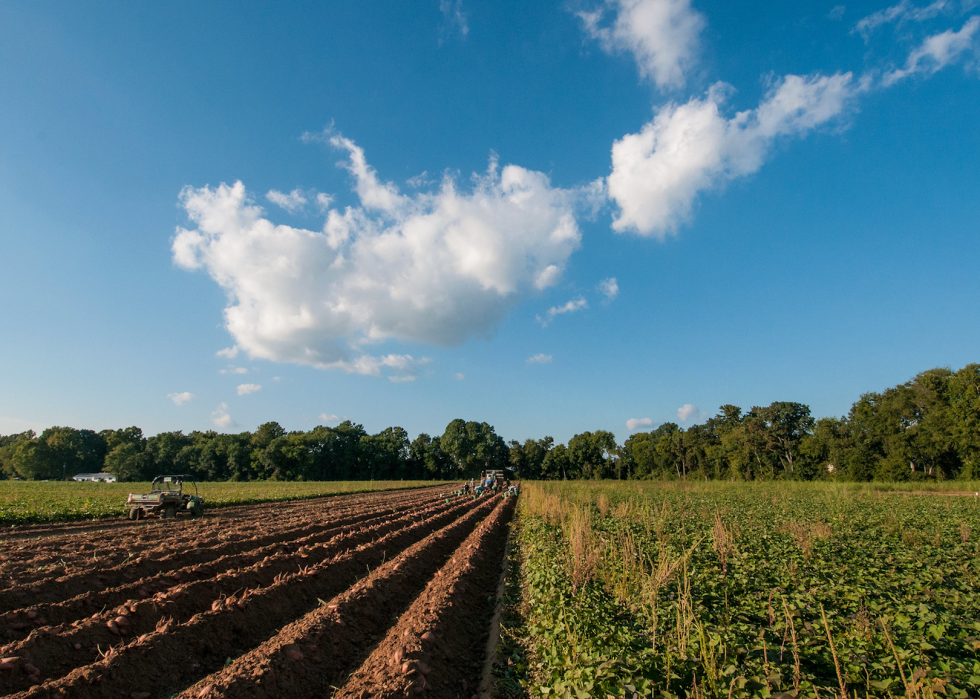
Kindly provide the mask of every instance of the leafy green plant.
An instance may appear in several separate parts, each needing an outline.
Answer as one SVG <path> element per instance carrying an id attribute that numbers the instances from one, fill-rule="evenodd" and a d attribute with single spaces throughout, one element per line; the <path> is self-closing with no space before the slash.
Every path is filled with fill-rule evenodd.
<path id="1" fill-rule="evenodd" d="M 966 697 L 980 695 L 980 546 L 970 534 L 980 523 L 980 505 L 976 499 L 883 493 L 831 484 L 569 482 L 526 484 L 520 515 L 523 574 L 528 611 L 529 687 L 530 695 L 591 696 L 787 697 L 849 696 Z M 585 564 L 577 558 L 598 551 Z"/>

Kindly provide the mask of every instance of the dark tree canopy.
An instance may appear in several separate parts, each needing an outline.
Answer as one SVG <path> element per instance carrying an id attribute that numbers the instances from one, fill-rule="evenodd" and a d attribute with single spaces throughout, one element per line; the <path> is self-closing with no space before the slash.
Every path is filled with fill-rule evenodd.
<path id="1" fill-rule="evenodd" d="M 173 431 L 145 437 L 139 426 L 97 432 L 54 426 L 38 435 L 32 431 L 0 437 L 0 477 L 42 480 L 70 478 L 77 473 L 107 471 L 126 481 L 147 480 L 160 473 L 190 473 L 203 480 L 319 480 L 470 479 L 484 470 L 506 468 L 525 479 L 724 479 L 747 480 L 794 479 L 898 480 L 980 478 L 980 364 L 970 364 L 956 372 L 941 368 L 922 372 L 910 381 L 878 393 L 865 393 L 853 404 L 847 416 L 813 419 L 809 406 L 799 402 L 779 401 L 745 410 L 732 404 L 721 405 L 716 415 L 686 429 L 668 421 L 648 432 L 633 433 L 622 445 L 605 429 L 575 434 L 566 444 L 556 444 L 552 437 L 506 442 L 489 423 L 453 419 L 439 437 L 421 433 L 413 441 L 402 427 L 389 427 L 372 436 L 360 425 L 347 420 L 335 427 L 319 426 L 307 432 L 287 430 L 274 421 L 263 424 L 254 431 L 231 434 Z"/>

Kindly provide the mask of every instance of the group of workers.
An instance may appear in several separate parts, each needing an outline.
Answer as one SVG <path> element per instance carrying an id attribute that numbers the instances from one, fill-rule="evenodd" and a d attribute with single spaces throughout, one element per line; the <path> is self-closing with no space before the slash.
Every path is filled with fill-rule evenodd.
<path id="1" fill-rule="evenodd" d="M 509 478 L 504 477 L 502 485 L 493 474 L 489 474 L 477 484 L 475 479 L 471 479 L 469 483 L 464 483 L 462 489 L 463 494 L 472 494 L 475 496 L 480 496 L 486 493 L 491 494 L 502 493 L 508 495 L 516 495 L 518 491 L 517 484 L 512 484 Z"/>

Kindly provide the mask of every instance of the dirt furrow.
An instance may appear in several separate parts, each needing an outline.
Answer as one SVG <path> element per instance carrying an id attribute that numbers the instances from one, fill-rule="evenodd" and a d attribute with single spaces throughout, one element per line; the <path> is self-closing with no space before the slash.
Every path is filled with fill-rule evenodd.
<path id="1" fill-rule="evenodd" d="M 82 520 L 74 522 L 57 522 L 46 524 L 9 525 L 0 528 L 0 554 L 3 546 L 19 540 L 33 539 L 105 532 L 111 536 L 111 530 L 123 530 L 140 528 L 150 525 L 152 521 L 133 522 L 123 517 Z M 330 495 L 286 501 L 276 501 L 253 504 L 231 505 L 208 510 L 227 519 L 241 518 L 248 519 L 267 510 L 275 510 L 285 507 L 299 507 L 310 504 L 320 504 L 330 501 L 342 501 L 353 502 L 399 493 L 419 492 L 444 486 L 436 482 L 433 486 L 361 493 Z"/>
<path id="2" fill-rule="evenodd" d="M 444 526 L 458 527 L 461 520 L 474 524 L 493 503 L 466 501 L 457 501 L 449 510 L 337 555 L 330 561 L 284 577 L 271 586 L 244 595 L 232 603 L 218 606 L 213 610 L 194 615 L 187 623 L 180 625 L 164 618 L 155 631 L 128 643 L 113 647 L 102 660 L 76 669 L 66 676 L 11 696 L 20 697 L 122 697 L 134 692 L 151 692 L 150 697 L 168 696 L 223 666 L 227 660 L 246 652 L 277 633 L 282 626 L 315 610 L 322 599 L 328 599 L 356 582 L 358 578 Z M 37 667 L 36 682 L 46 677 L 46 669 Z"/>
<path id="3" fill-rule="evenodd" d="M 0 620 L 17 625 L 16 634 L 8 627 L 0 626 L 0 638 L 7 642 L 12 638 L 19 638 L 36 627 L 65 624 L 90 616 L 94 611 L 123 604 L 135 599 L 145 598 L 180 584 L 211 578 L 228 570 L 250 566 L 260 559 L 279 553 L 286 555 L 304 546 L 329 540 L 353 526 L 360 528 L 379 522 L 409 516 L 415 516 L 426 507 L 426 502 L 414 506 L 399 508 L 398 514 L 386 509 L 384 514 L 358 522 L 350 522 L 295 540 L 270 544 L 241 553 L 224 555 L 206 562 L 174 569 L 105 590 L 91 590 L 66 600 L 49 604 L 36 604 L 8 612 L 1 616 Z"/>
<path id="4" fill-rule="evenodd" d="M 481 680 L 498 584 L 501 574 L 508 532 L 507 526 L 514 508 L 512 500 L 506 507 L 500 508 L 474 532 L 390 631 L 366 661 L 334 695 L 332 699 L 375 699 L 421 693 L 434 699 L 454 699 L 476 695 Z"/>
<path id="5" fill-rule="evenodd" d="M 372 525 L 335 532 L 328 542 L 303 546 L 292 553 L 274 552 L 267 556 L 257 551 L 258 562 L 243 568 L 203 575 L 195 582 L 188 582 L 190 573 L 180 578 L 186 582 L 171 593 L 159 593 L 148 601 L 126 596 L 97 608 L 97 612 L 70 625 L 51 626 L 38 629 L 23 641 L 0 648 L 0 657 L 18 656 L 47 671 L 49 678 L 65 674 L 78 665 L 96 662 L 100 649 L 117 641 L 119 636 L 134 637 L 153 632 L 161 618 L 167 616 L 177 623 L 183 623 L 195 614 L 211 609 L 216 601 L 222 604 L 235 604 L 244 590 L 254 590 L 271 585 L 282 576 L 322 563 L 340 552 L 374 540 L 409 523 L 439 515 L 452 506 L 442 501 L 423 510 L 414 510 L 401 516 L 391 515 Z M 29 678 L 21 673 L 1 673 L 0 678 L 0 696 L 29 688 Z M 125 628 L 109 629 L 106 624 L 119 615 L 126 617 Z M 108 611 L 98 613 L 108 606 Z"/>
<path id="6" fill-rule="evenodd" d="M 204 519 L 167 522 L 148 522 L 125 539 L 114 535 L 103 541 L 75 536 L 36 542 L 31 545 L 22 545 L 13 550 L 2 552 L 1 572 L 13 582 L 20 586 L 47 579 L 121 563 L 145 552 L 150 553 L 159 547 L 161 538 L 166 537 L 169 548 L 180 548 L 204 540 L 220 539 L 224 543 L 250 538 L 255 530 L 274 529 L 284 531 L 290 526 L 299 527 L 320 516 L 328 503 L 324 502 L 314 507 L 289 508 L 282 512 L 269 511 L 246 522 L 244 527 L 232 525 L 219 515 L 212 515 Z M 330 502 L 329 516 L 334 518 L 360 512 L 411 503 L 426 497 L 425 493 L 410 492 L 403 496 L 386 501 L 376 498 L 369 502 L 338 503 Z M 437 497 L 436 493 L 429 492 L 427 497 Z"/>
<path id="7" fill-rule="evenodd" d="M 250 538 L 211 545 L 203 544 L 192 550 L 172 550 L 164 544 L 159 547 L 163 551 L 155 551 L 109 568 L 66 575 L 56 579 L 0 590 L 0 611 L 4 612 L 29 604 L 52 603 L 81 594 L 88 590 L 115 587 L 161 572 L 210 560 L 221 556 L 249 550 L 265 545 L 281 543 L 346 524 L 351 524 L 375 517 L 376 512 L 360 511 L 356 514 L 340 515 L 261 535 L 255 534 Z"/>
<path id="8" fill-rule="evenodd" d="M 179 695 L 179 699 L 222 697 L 226 699 L 265 699 L 269 697 L 311 697 L 328 696 L 369 654 L 374 645 L 409 606 L 413 600 L 479 524 L 475 517 L 469 523 L 459 522 L 427 538 L 310 614 L 285 628 L 273 638 L 218 672 L 202 680 Z M 497 510 L 512 511 L 512 504 L 504 500 L 486 498 L 474 514 Z"/>
<path id="9" fill-rule="evenodd" d="M 364 517 L 369 518 L 424 507 L 427 503 L 441 501 L 437 493 L 427 497 L 417 495 L 411 498 L 400 498 L 392 503 L 374 503 L 372 507 L 350 508 L 331 512 L 326 520 L 317 512 L 300 513 L 282 522 L 274 522 L 264 530 L 266 536 L 275 537 L 272 544 L 264 543 L 257 537 L 256 530 L 263 531 L 258 525 L 237 531 L 223 525 L 220 520 L 187 522 L 183 528 L 193 534 L 195 538 L 176 541 L 168 537 L 164 541 L 163 536 L 171 532 L 158 529 L 153 540 L 154 550 L 141 556 L 151 559 L 188 549 L 204 550 L 207 545 L 201 545 L 200 541 L 213 541 L 212 547 L 239 544 L 239 548 L 247 551 L 256 546 L 271 545 L 302 536 L 311 526 L 327 526 L 332 528 L 345 522 L 364 521 Z M 114 559 L 107 555 L 105 549 L 100 549 L 101 558 L 93 562 L 97 569 L 85 565 L 81 571 L 72 570 L 61 579 L 74 575 L 74 580 L 83 580 L 74 595 L 93 589 L 84 576 L 95 570 L 95 576 L 105 575 L 105 569 L 117 568 L 121 564 L 135 563 L 135 551 L 128 555 L 124 553 Z M 18 585 L 21 599 L 27 594 L 28 605 L 38 599 L 36 591 L 43 587 L 43 582 L 32 585 Z M 66 566 L 78 567 L 70 558 L 61 562 Z M 217 558 L 225 554 L 220 552 L 211 554 Z M 0 611 L 4 596 L 0 593 Z M 18 596 L 10 591 L 8 598 Z M 0 564 L 0 568 L 6 573 L 6 567 Z M 102 584 L 112 585 L 101 579 Z M 176 529 L 181 524 L 172 524 Z"/>

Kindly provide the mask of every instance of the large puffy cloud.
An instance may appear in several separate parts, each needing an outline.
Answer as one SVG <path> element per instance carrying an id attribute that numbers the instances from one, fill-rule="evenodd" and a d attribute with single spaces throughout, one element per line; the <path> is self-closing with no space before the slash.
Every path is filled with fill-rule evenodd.
<path id="1" fill-rule="evenodd" d="M 785 76 L 769 92 L 757 108 L 740 112 L 729 118 L 723 115 L 721 107 L 731 88 L 723 83 L 716 83 L 703 98 L 694 98 L 683 104 L 667 104 L 637 134 L 628 134 L 612 145 L 612 171 L 607 181 L 609 195 L 619 208 L 612 226 L 618 232 L 630 231 L 663 238 L 688 217 L 694 200 L 700 191 L 720 185 L 729 180 L 756 172 L 762 165 L 774 140 L 782 136 L 800 136 L 840 115 L 861 86 L 856 86 L 851 73 L 833 75 Z"/>
<path id="2" fill-rule="evenodd" d="M 682 87 L 686 81 L 686 73 L 696 62 L 700 35 L 706 24 L 703 16 L 692 8 L 689 0 L 605 0 L 604 4 L 592 11 L 578 13 L 584 24 L 586 32 L 600 43 L 607 52 L 625 51 L 633 54 L 642 76 L 653 79 L 659 87 Z M 603 20 L 608 11 L 614 15 L 611 26 L 603 26 Z"/>
<path id="3" fill-rule="evenodd" d="M 885 86 L 889 86 L 903 79 L 916 74 L 931 75 L 964 56 L 980 54 L 980 41 L 978 41 L 978 30 L 980 30 L 980 16 L 973 16 L 965 22 L 959 31 L 948 30 L 928 37 L 910 53 L 903 68 L 891 71 L 884 75 L 882 81 Z"/>
<path id="4" fill-rule="evenodd" d="M 556 284 L 581 237 L 574 215 L 580 193 L 552 187 L 546 175 L 511 164 L 500 169 L 493 160 L 486 174 L 474 177 L 470 191 L 461 191 L 448 175 L 437 192 L 405 196 L 391 183 L 381 181 L 356 143 L 332 133 L 329 142 L 348 153 L 346 167 L 353 176 L 360 206 L 328 209 L 323 230 L 315 231 L 274 224 L 247 194 L 243 184 L 184 189 L 179 199 L 195 227 L 179 228 L 171 246 L 175 263 L 188 270 L 205 269 L 229 294 L 224 320 L 237 345 L 251 357 L 375 375 L 390 371 L 400 377 L 413 377 L 425 360 L 406 355 L 370 356 L 362 347 L 389 339 L 448 346 L 456 345 L 473 336 L 490 336 L 508 308 L 534 292 Z"/>

